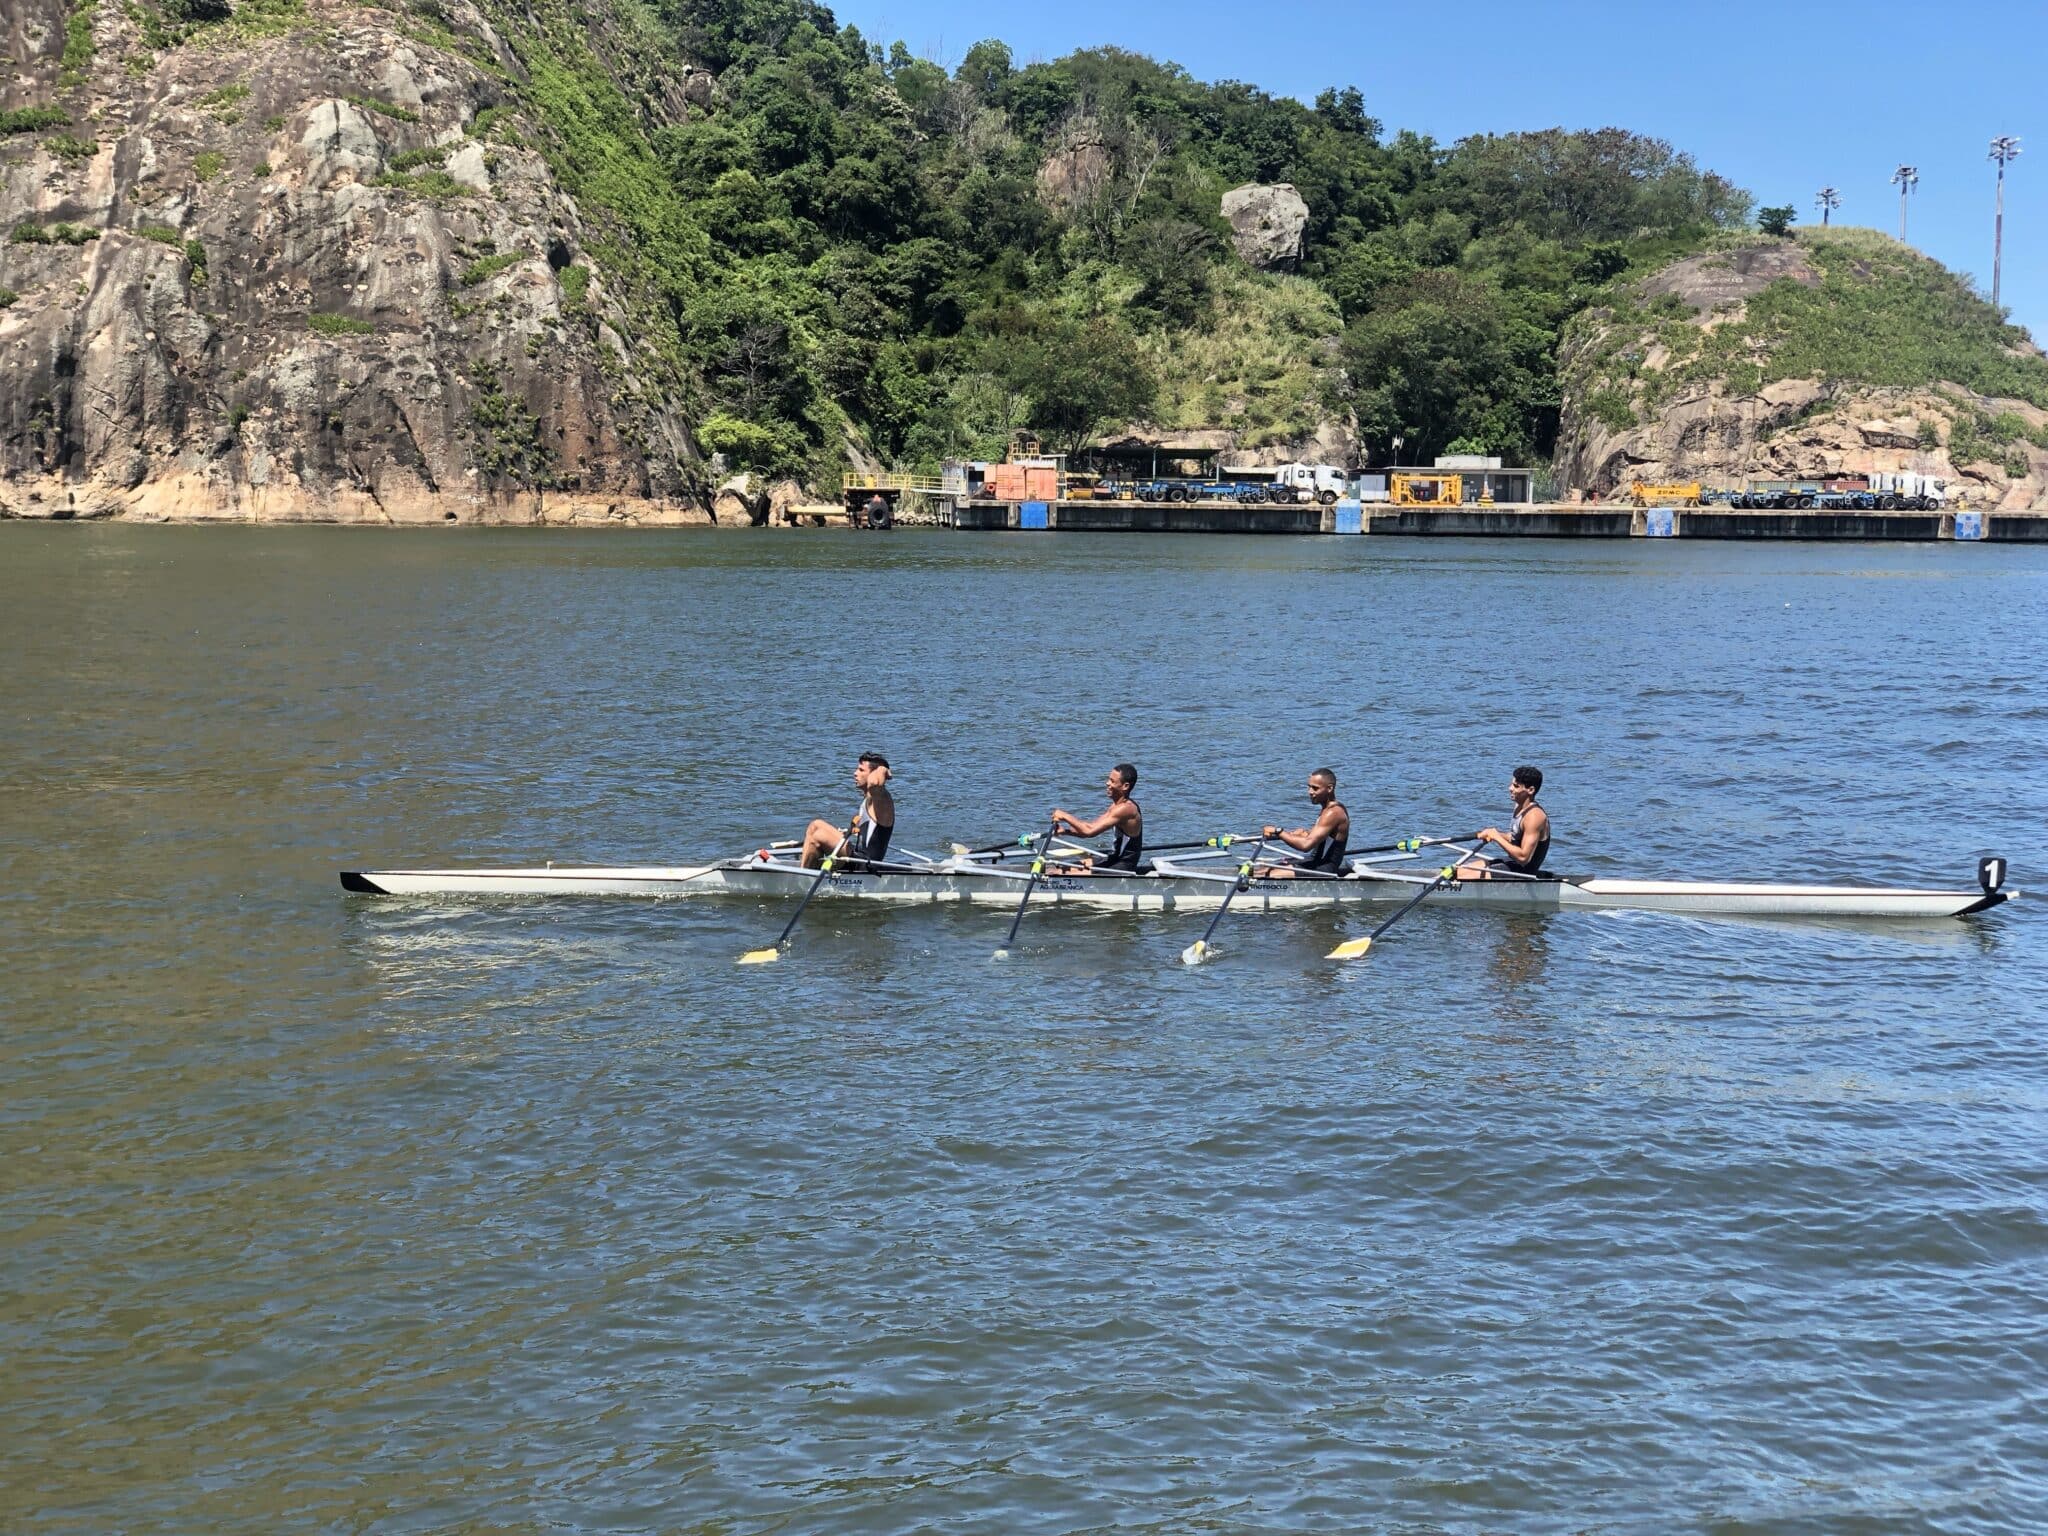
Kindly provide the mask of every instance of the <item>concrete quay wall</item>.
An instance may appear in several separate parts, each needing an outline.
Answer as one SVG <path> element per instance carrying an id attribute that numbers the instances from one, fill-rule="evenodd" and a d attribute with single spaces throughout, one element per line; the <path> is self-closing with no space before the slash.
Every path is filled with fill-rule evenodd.
<path id="1" fill-rule="evenodd" d="M 961 500 L 942 513 L 939 521 L 960 530 L 1371 535 L 1478 537 L 1607 538 L 1650 537 L 1765 540 L 2048 542 L 2048 512 L 1908 512 L 1740 511 L 1723 508 L 1634 508 L 1624 504 L 1515 504 L 1422 508 L 1340 502 L 1333 506 L 1291 506 L 1221 502 L 1162 504 L 1121 501 L 1007 502 Z"/>

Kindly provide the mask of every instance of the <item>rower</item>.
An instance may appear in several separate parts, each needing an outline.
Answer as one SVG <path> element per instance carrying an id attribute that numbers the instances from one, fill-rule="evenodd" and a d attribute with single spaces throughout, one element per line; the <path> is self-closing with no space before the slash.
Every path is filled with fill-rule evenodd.
<path id="1" fill-rule="evenodd" d="M 1330 767 L 1317 768 L 1307 779 L 1308 799 L 1320 814 L 1310 827 L 1284 830 L 1271 824 L 1262 828 L 1262 835 L 1299 851 L 1303 857 L 1292 863 L 1264 866 L 1254 871 L 1255 877 L 1286 879 L 1305 873 L 1338 876 L 1344 873 L 1350 826 L 1348 811 L 1336 798 L 1336 774 Z"/>
<path id="2" fill-rule="evenodd" d="M 1498 846 L 1504 854 L 1500 859 L 1480 858 L 1461 865 L 1455 873 L 1459 880 L 1487 880 L 1499 872 L 1532 877 L 1540 876 L 1550 845 L 1550 822 L 1546 811 L 1536 802 L 1544 779 L 1541 769 L 1527 764 L 1513 768 L 1510 789 L 1515 815 L 1507 832 L 1489 827 L 1477 835 L 1476 842 Z"/>
<path id="3" fill-rule="evenodd" d="M 854 786 L 862 792 L 862 803 L 850 825 L 844 829 L 822 818 L 813 819 L 805 831 L 801 861 L 803 867 L 817 868 L 828 855 L 841 860 L 879 861 L 886 853 L 896 819 L 895 805 L 887 784 L 891 771 L 887 759 L 876 751 L 861 754 L 854 775 Z"/>
<path id="4" fill-rule="evenodd" d="M 1100 815 L 1085 821 L 1057 807 L 1050 814 L 1054 830 L 1079 837 L 1093 837 L 1109 831 L 1113 837 L 1111 851 L 1099 860 L 1090 854 L 1076 865 L 1060 868 L 1057 873 L 1085 873 L 1092 869 L 1139 872 L 1143 857 L 1143 812 L 1132 796 L 1138 773 L 1131 763 L 1118 763 L 1107 772 L 1104 786 L 1110 803 Z"/>

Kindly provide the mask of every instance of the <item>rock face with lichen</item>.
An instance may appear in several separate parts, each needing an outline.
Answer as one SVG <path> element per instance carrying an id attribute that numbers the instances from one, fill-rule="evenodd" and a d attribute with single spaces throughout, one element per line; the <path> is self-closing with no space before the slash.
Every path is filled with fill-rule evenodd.
<path id="1" fill-rule="evenodd" d="M 524 65 L 484 13 L 459 0 L 435 6 L 437 21 L 358 4 L 264 0 L 178 34 L 153 9 L 106 0 L 14 0 L 0 152 L 0 376 L 0 516 L 355 521 L 710 521 L 710 478 L 682 412 L 690 387 L 677 362 L 648 342 L 598 248 L 606 242 L 527 137 L 512 89 Z M 710 102 L 709 76 L 677 66 L 667 105 L 681 115 Z"/>
<path id="2" fill-rule="evenodd" d="M 1875 231 L 1839 230 L 1784 241 L 1754 237 L 1673 263 L 1581 315 L 1568 330 L 1559 360 L 1563 391 L 1556 468 L 1560 485 L 1598 495 L 1625 493 L 1633 480 L 1738 488 L 1749 482 L 1906 471 L 1940 476 L 1973 507 L 2018 509 L 2039 505 L 2048 489 L 2048 360 L 1946 270 Z"/>

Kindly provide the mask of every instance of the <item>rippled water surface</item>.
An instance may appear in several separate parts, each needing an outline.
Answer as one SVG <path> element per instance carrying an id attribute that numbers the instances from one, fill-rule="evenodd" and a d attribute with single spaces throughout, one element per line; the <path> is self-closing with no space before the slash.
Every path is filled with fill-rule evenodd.
<path id="1" fill-rule="evenodd" d="M 382 534 L 339 530 L 0 527 L 0 1530 L 51 1531 L 2018 1531 L 2048 1528 L 2048 903 L 2028 899 L 1972 924 L 1830 927 L 1420 909 L 1348 969 L 1322 961 L 1343 919 L 1247 916 L 1201 970 L 1176 963 L 1201 921 L 1044 913 L 999 965 L 1000 914 L 815 907 L 782 964 L 738 969 L 788 907 L 736 901 L 449 904 L 344 898 L 336 868 L 405 862 L 670 861 L 740 850 L 850 809 L 850 756 L 873 745 L 897 762 L 901 844 L 997 840 L 1093 797 L 1107 763 L 1134 758 L 1155 842 L 1295 817 L 1307 768 L 1335 763 L 1362 842 L 1504 820 L 1507 768 L 1544 764 L 1561 868 L 1611 873 L 1969 884 L 1978 853 L 2008 852 L 2018 886 L 2040 885 L 2048 792 L 2048 551 L 2007 548 L 893 535 Z"/>

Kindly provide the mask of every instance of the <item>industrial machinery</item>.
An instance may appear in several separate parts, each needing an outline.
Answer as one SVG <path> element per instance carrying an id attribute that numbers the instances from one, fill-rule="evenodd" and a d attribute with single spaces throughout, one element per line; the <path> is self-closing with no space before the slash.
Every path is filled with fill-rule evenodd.
<path id="1" fill-rule="evenodd" d="M 1423 473 L 1395 472 L 1390 476 L 1389 499 L 1393 505 L 1403 507 L 1455 507 L 1463 504 L 1463 477 L 1456 473 Z"/>

